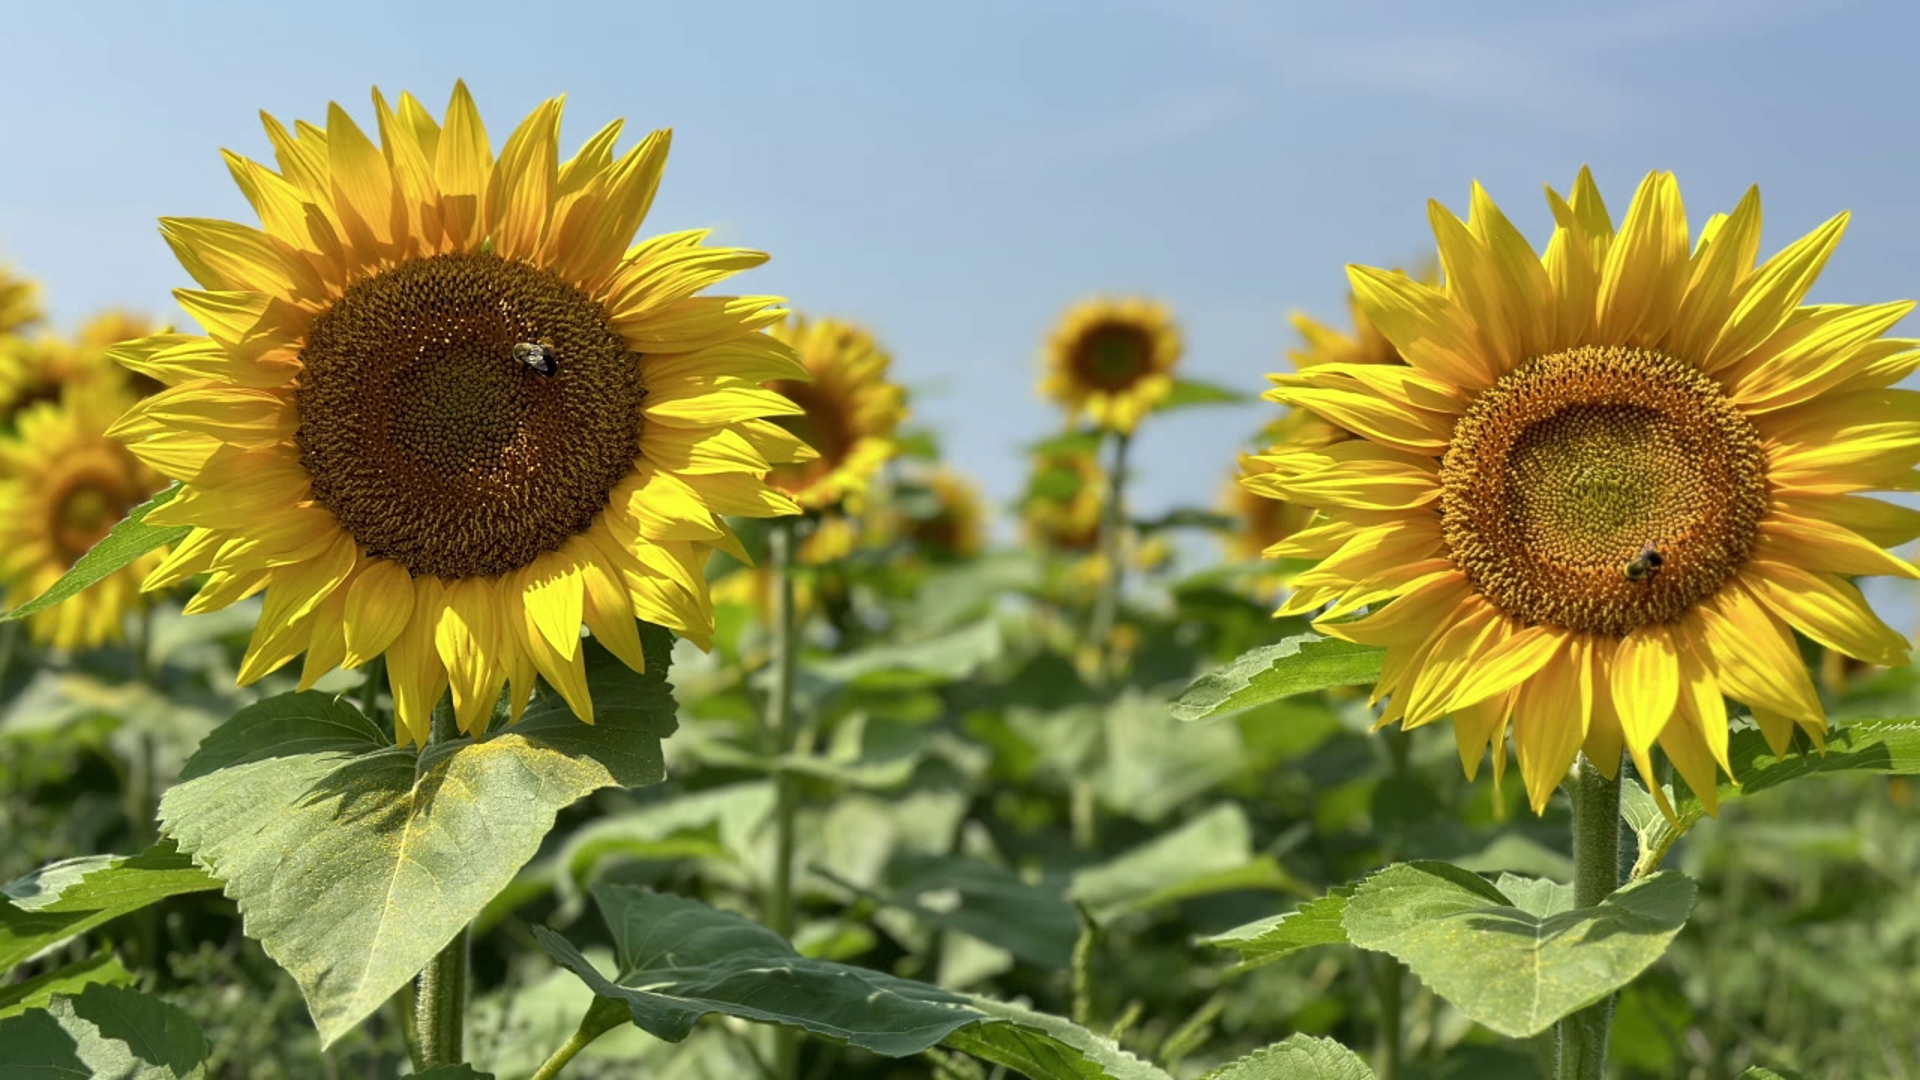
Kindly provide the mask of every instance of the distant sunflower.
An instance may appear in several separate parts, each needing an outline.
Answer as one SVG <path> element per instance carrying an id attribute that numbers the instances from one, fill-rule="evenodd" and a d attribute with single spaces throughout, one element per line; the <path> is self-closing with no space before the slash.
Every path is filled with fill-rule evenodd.
<path id="1" fill-rule="evenodd" d="M 1158 303 L 1138 298 L 1122 300 L 1092 300 L 1070 310 L 1050 337 L 1046 375 L 1040 385 L 1041 392 L 1064 405 L 1074 421 L 1085 412 L 1099 428 L 1130 434 L 1142 419 L 1170 395 L 1174 384 L 1172 372 L 1182 354 L 1182 338 L 1167 309 Z"/>
<path id="2" fill-rule="evenodd" d="M 1223 498 L 1223 508 L 1235 525 L 1223 536 L 1228 555 L 1233 561 L 1243 562 L 1259 559 L 1270 548 L 1288 539 L 1305 528 L 1315 511 L 1313 507 L 1272 498 L 1241 483 L 1239 478 L 1273 470 L 1261 457 L 1242 453 L 1238 470 L 1226 486 Z"/>
<path id="3" fill-rule="evenodd" d="M 1711 808 L 1717 771 L 1730 772 L 1725 695 L 1746 702 L 1774 751 L 1785 752 L 1796 726 L 1821 742 L 1827 721 L 1791 631 L 1877 665 L 1906 663 L 1908 642 L 1873 615 L 1848 575 L 1917 573 L 1884 549 L 1920 534 L 1920 515 L 1863 493 L 1913 488 L 1920 454 L 1919 394 L 1890 388 L 1920 365 L 1914 342 L 1883 338 L 1913 304 L 1804 306 L 1803 299 L 1845 229 L 1842 214 L 1756 268 L 1761 214 L 1757 188 L 1691 245 L 1677 181 L 1666 172 L 1645 179 L 1617 233 L 1589 174 L 1581 172 L 1570 199 L 1548 193 L 1558 228 L 1540 257 L 1476 184 L 1467 224 L 1436 204 L 1430 208 L 1447 280 L 1444 292 L 1383 270 L 1349 269 L 1360 306 L 1410 365 L 1318 368 L 1279 378 L 1270 398 L 1307 409 L 1360 438 L 1317 449 L 1275 448 L 1249 487 L 1320 509 L 1321 522 L 1295 539 L 1296 554 L 1325 557 L 1281 611 L 1325 610 L 1318 625 L 1331 634 L 1388 648 L 1375 697 L 1391 697 L 1382 721 L 1418 725 L 1451 713 L 1469 776 L 1491 741 L 1498 770 L 1509 723 L 1533 807 L 1540 810 L 1581 749 L 1611 775 L 1625 748 L 1647 776 L 1656 742 Z"/>
<path id="4" fill-rule="evenodd" d="M 976 556 L 985 545 L 986 511 L 977 487 L 957 471 L 942 467 L 933 472 L 926 480 L 934 505 L 931 513 L 908 519 L 905 526 L 906 535 L 919 549 L 939 559 L 962 560 Z"/>
<path id="5" fill-rule="evenodd" d="M 771 298 L 696 296 L 705 287 L 766 260 L 760 252 L 703 246 L 704 230 L 670 234 L 629 246 L 655 195 L 671 137 L 660 130 L 616 158 L 617 120 L 563 162 L 558 153 L 562 101 L 546 101 L 511 134 L 497 159 L 468 90 L 457 83 L 444 122 L 403 93 L 396 112 L 376 90 L 379 146 L 336 104 L 322 127 L 265 120 L 279 172 L 228 152 L 227 163 L 265 228 L 201 219 L 162 219 L 162 232 L 200 287 L 177 295 L 210 336 L 158 335 L 116 349 L 116 358 L 170 387 L 132 409 L 114 428 L 135 452 L 185 488 L 149 521 L 194 528 L 145 584 L 150 589 L 208 574 L 188 612 L 213 610 L 265 589 L 265 607 L 239 674 L 248 683 L 306 652 L 301 684 L 385 654 L 402 741 L 427 739 L 433 707 L 450 688 L 459 728 L 480 731 L 506 686 L 516 719 L 542 677 L 590 722 L 580 626 L 635 670 L 644 666 L 636 615 L 706 645 L 713 622 L 704 564 L 714 548 L 745 556 L 721 515 L 775 516 L 799 509 L 764 481 L 771 468 L 803 457 L 803 444 L 769 418 L 798 411 L 764 383 L 805 374 L 785 344 L 759 331 L 784 315 Z"/>
<path id="6" fill-rule="evenodd" d="M 164 484 L 160 476 L 105 433 L 126 402 L 101 395 L 76 398 L 65 406 L 41 402 L 20 415 L 16 433 L 0 438 L 0 577 L 6 584 L 8 608 L 42 595 L 123 518 Z M 141 607 L 140 579 L 161 561 L 162 553 L 152 552 L 70 600 L 27 617 L 32 639 L 62 649 L 91 648 L 122 639 L 124 615 Z"/>
<path id="7" fill-rule="evenodd" d="M 1051 550 L 1073 553 L 1089 553 L 1098 549 L 1107 486 L 1106 473 L 1092 452 L 1075 452 L 1046 452 L 1035 456 L 1033 479 L 1020 509 L 1029 539 L 1037 545 Z"/>
<path id="8" fill-rule="evenodd" d="M 811 380 L 780 380 L 770 387 L 796 403 L 802 412 L 777 421 L 818 453 L 810 460 L 776 469 L 770 476 L 771 483 L 808 510 L 823 510 L 845 502 L 857 504 L 880 469 L 898 450 L 893 434 L 907 415 L 905 390 L 887 380 L 891 357 L 867 331 L 834 319 L 810 319 L 796 315 L 770 329 L 773 336 L 790 344 Z"/>
<path id="9" fill-rule="evenodd" d="M 94 317 L 72 341 L 52 333 L 0 340 L 0 427 L 10 424 L 21 411 L 41 402 L 61 402 L 75 395 L 105 396 L 123 405 L 125 394 L 138 399 L 163 387 L 149 376 L 125 369 L 108 358 L 111 346 L 154 333 L 155 328 L 149 319 L 115 310 Z"/>
<path id="10" fill-rule="evenodd" d="M 44 315 L 39 300 L 40 287 L 32 279 L 17 275 L 0 266 L 0 335 L 16 334 L 40 322 Z"/>

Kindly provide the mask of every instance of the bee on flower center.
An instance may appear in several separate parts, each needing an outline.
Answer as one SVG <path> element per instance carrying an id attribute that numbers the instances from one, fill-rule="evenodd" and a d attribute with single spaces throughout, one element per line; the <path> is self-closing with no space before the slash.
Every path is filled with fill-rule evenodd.
<path id="1" fill-rule="evenodd" d="M 1625 564 L 1624 573 L 1627 580 L 1636 583 L 1649 582 L 1659 574 L 1664 565 L 1664 559 L 1653 543 L 1647 543 L 1639 553 Z"/>
<path id="2" fill-rule="evenodd" d="M 550 377 L 557 372 L 557 355 L 550 340 L 543 338 L 538 343 L 520 342 L 515 344 L 512 349 L 513 359 L 543 376 Z"/>

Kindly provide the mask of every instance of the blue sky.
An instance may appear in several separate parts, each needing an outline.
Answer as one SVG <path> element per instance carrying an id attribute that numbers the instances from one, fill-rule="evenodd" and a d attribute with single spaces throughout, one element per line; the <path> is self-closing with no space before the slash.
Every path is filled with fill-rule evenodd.
<path id="1" fill-rule="evenodd" d="M 217 152 L 222 146 L 271 161 L 255 110 L 321 120 L 331 99 L 368 121 L 370 86 L 412 90 L 439 109 L 457 76 L 467 79 L 498 140 L 544 96 L 567 92 L 569 144 L 622 115 L 630 134 L 674 126 L 674 153 L 648 232 L 713 225 L 720 239 L 773 253 L 741 286 L 873 325 L 892 348 L 920 419 L 942 432 L 949 456 L 1004 500 L 1023 482 L 1022 445 L 1056 430 L 1060 418 L 1034 395 L 1040 342 L 1059 311 L 1091 291 L 1142 291 L 1168 300 L 1184 324 L 1191 375 L 1258 393 L 1291 343 L 1290 310 L 1344 317 L 1344 263 L 1408 264 L 1430 251 L 1426 199 L 1464 210 L 1470 180 L 1481 179 L 1538 244 L 1549 221 L 1541 191 L 1591 162 L 1617 214 L 1647 169 L 1676 169 L 1696 223 L 1761 183 L 1770 253 L 1841 208 L 1855 211 L 1851 233 L 1812 298 L 1861 302 L 1920 296 L 1920 202 L 1912 128 L 1911 50 L 1919 17 L 1908 5 L 1699 0 L 1600 5 L 1041 0 L 683 3 L 34 4 L 9 11 L 8 63 L 0 66 L 0 259 L 43 279 L 61 325 L 115 304 L 180 321 L 168 292 L 187 282 L 154 228 L 160 214 L 248 219 Z M 1139 441 L 1136 504 L 1147 513 L 1215 497 L 1237 449 L 1274 406 L 1179 413 L 1151 423 Z"/>

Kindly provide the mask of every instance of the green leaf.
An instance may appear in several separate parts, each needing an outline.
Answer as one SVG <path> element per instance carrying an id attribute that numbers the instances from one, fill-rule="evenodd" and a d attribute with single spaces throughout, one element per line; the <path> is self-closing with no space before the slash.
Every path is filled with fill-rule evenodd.
<path id="1" fill-rule="evenodd" d="M 590 641 L 587 665 L 597 724 L 579 722 L 557 695 L 542 694 L 515 726 L 414 751 L 392 745 L 385 731 L 346 702 L 315 692 L 280 695 L 249 706 L 209 736 L 160 803 L 166 831 L 224 882 L 241 909 L 246 931 L 299 982 L 324 1044 L 331 1044 L 387 999 L 475 917 L 535 854 L 559 810 L 597 789 L 655 784 L 665 777 L 660 740 L 674 731 L 674 704 L 666 676 L 671 639 L 663 629 L 642 626 L 649 663 L 646 675 L 634 673 Z"/>
<path id="2" fill-rule="evenodd" d="M 1166 1072 L 1117 1047 L 1112 1041 L 1063 1019 L 1016 1005 L 968 995 L 966 1002 L 996 1022 L 961 1028 L 947 1037 L 944 1045 L 1023 1073 L 1032 1080 L 1173 1080 Z"/>
<path id="3" fill-rule="evenodd" d="M 565 938 L 544 926 L 532 928 L 543 949 L 602 996 L 624 1001 L 638 1027 L 669 1042 L 685 1039 L 702 1016 L 715 1013 L 761 1022 L 793 1026 L 889 1056 L 902 1056 L 926 1050 L 960 1027 L 981 1022 L 985 1014 L 968 1006 L 965 998 L 933 986 L 835 962 L 803 957 L 771 929 L 689 899 L 628 886 L 595 888 L 594 897 L 614 937 L 618 974 L 609 980 Z"/>
<path id="4" fill-rule="evenodd" d="M 87 959 L 61 967 L 16 984 L 0 986 L 0 1019 L 19 1014 L 30 1008 L 46 1008 L 55 995 L 75 995 L 89 985 L 129 986 L 137 981 L 137 976 L 125 968 L 111 949 L 103 949 Z"/>
<path id="5" fill-rule="evenodd" d="M 1384 650 L 1307 631 L 1247 652 L 1221 670 L 1202 677 L 1190 685 L 1172 705 L 1174 716 L 1189 722 L 1224 712 L 1238 711 L 1276 699 L 1334 687 L 1371 683 L 1379 677 Z"/>
<path id="6" fill-rule="evenodd" d="M 886 892 L 865 889 L 830 874 L 837 883 L 871 899 L 902 909 L 925 923 L 945 929 L 961 931 L 1034 964 L 1059 969 L 1068 967 L 1082 928 L 1079 915 L 1061 894 L 1059 880 L 1037 884 L 1028 882 L 1009 869 L 976 858 L 960 855 L 921 857 L 898 854 L 888 866 Z"/>
<path id="7" fill-rule="evenodd" d="M 809 664 L 805 673 L 808 680 L 834 684 L 849 683 L 862 677 L 883 672 L 902 671 L 931 676 L 943 682 L 963 678 L 984 664 L 999 658 L 1005 648 L 998 624 L 990 619 L 976 622 L 936 637 L 914 642 L 884 644 Z"/>
<path id="8" fill-rule="evenodd" d="M 1296 1033 L 1286 1039 L 1205 1074 L 1200 1080 L 1373 1080 L 1374 1074 L 1361 1057 L 1335 1040 Z"/>
<path id="9" fill-rule="evenodd" d="M 160 527 L 147 525 L 144 520 L 152 510 L 173 500 L 180 493 L 181 485 L 176 482 L 129 512 L 128 517 L 119 523 L 92 548 L 84 554 L 41 596 L 0 615 L 0 621 L 17 620 L 46 609 L 71 597 L 127 566 L 144 554 L 182 538 L 191 530 L 189 526 Z"/>
<path id="10" fill-rule="evenodd" d="M 463 1064 L 439 1066 L 411 1074 L 416 1080 L 492 1080 L 494 1074 L 476 1070 L 471 1065 Z"/>
<path id="11" fill-rule="evenodd" d="M 1161 401 L 1154 411 L 1164 412 L 1188 407 L 1244 403 L 1251 400 L 1247 395 L 1219 385 L 1198 380 L 1180 379 L 1174 382 L 1169 396 Z"/>
<path id="12" fill-rule="evenodd" d="M 1104 432 L 1097 430 L 1067 431 L 1029 445 L 1028 449 L 1031 453 L 1040 455 L 1097 454 L 1104 444 L 1105 438 Z"/>
<path id="13" fill-rule="evenodd" d="M 1154 518 L 1137 520 L 1134 525 L 1143 533 L 1153 533 L 1170 529 L 1187 528 L 1205 529 L 1212 531 L 1229 531 L 1236 526 L 1238 519 L 1231 515 L 1212 511 L 1181 507 Z M 1276 564 L 1270 562 L 1259 565 L 1262 571 L 1271 571 Z"/>
<path id="14" fill-rule="evenodd" d="M 195 866 L 189 857 L 174 850 L 172 843 L 166 841 L 138 856 L 92 856 L 49 865 L 6 886 L 0 908 L 0 972 L 4 972 L 49 947 L 124 914 L 172 896 L 219 888 L 219 882 Z"/>
<path id="15" fill-rule="evenodd" d="M 1779 1070 L 1756 1066 L 1750 1068 L 1741 1074 L 1740 1080 L 1803 1080 L 1802 1074 L 1789 1070 Z"/>
<path id="16" fill-rule="evenodd" d="M 1239 951 L 1243 958 L 1235 970 L 1247 970 L 1276 960 L 1308 947 L 1349 942 L 1343 923 L 1347 901 L 1354 888 L 1343 886 L 1320 898 L 1306 902 L 1293 911 L 1260 920 L 1202 939 L 1200 943 Z"/>
<path id="17" fill-rule="evenodd" d="M 1097 922 L 1105 922 L 1129 912 L 1150 910 L 1193 897 L 1240 889 L 1260 888 L 1297 889 L 1297 883 L 1270 858 L 1257 859 L 1252 852 L 1252 829 L 1241 806 L 1227 802 L 1107 862 L 1076 873 L 1068 897 L 1087 907 Z"/>
<path id="18" fill-rule="evenodd" d="M 594 894 L 612 932 L 619 975 L 609 980 L 565 938 L 545 927 L 533 927 L 540 945 L 602 997 L 623 1002 L 640 1028 L 669 1042 L 686 1039 L 699 1019 L 709 1013 L 790 1026 L 890 1056 L 905 1056 L 942 1044 L 1024 1072 L 1035 1080 L 1172 1080 L 1167 1074 L 1118 1049 L 1113 1043 L 1068 1022 L 1017 1006 L 968 995 L 850 965 L 804 957 L 770 929 L 687 898 L 626 886 L 604 886 Z"/>
<path id="19" fill-rule="evenodd" d="M 34 1009 L 0 1022 L 0 1076 L 25 1078 L 110 1077 L 116 1080 L 179 1080 L 203 1076 L 208 1049 L 203 1035 L 188 1013 L 161 1000 L 126 988 L 96 984 L 73 996 L 56 996 L 45 1009 Z"/>
<path id="20" fill-rule="evenodd" d="M 1738 787 L 1723 782 L 1722 797 L 1753 794 L 1805 776 L 1824 773 L 1863 772 L 1886 774 L 1920 774 L 1920 717 L 1865 719 L 1830 730 L 1825 754 L 1812 750 L 1801 734 L 1785 756 L 1775 757 L 1758 730 L 1737 731 L 1729 740 L 1729 758 Z M 1695 798 L 1690 792 L 1683 799 Z"/>
<path id="21" fill-rule="evenodd" d="M 1684 924 L 1697 890 L 1691 881 L 1676 873 L 1659 873 L 1626 886 L 1595 907 L 1542 915 L 1524 909 L 1511 897 L 1474 874 L 1443 863 L 1422 862 L 1390 866 L 1361 881 L 1348 900 L 1343 925 L 1352 945 L 1395 955 L 1438 994 L 1474 1020 L 1515 1039 L 1534 1035 L 1564 1016 L 1621 988 L 1658 959 Z M 1543 909 L 1555 906 L 1551 889 L 1528 887 L 1528 902 Z"/>

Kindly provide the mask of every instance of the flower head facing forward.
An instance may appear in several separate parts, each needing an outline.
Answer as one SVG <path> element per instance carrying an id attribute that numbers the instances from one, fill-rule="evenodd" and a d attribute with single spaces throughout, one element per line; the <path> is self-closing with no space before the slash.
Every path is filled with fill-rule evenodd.
<path id="1" fill-rule="evenodd" d="M 809 378 L 775 382 L 772 388 L 793 401 L 801 411 L 780 418 L 779 423 L 812 448 L 815 457 L 775 470 L 770 480 L 807 510 L 826 510 L 846 502 L 857 506 L 876 475 L 897 450 L 894 433 L 907 416 L 905 390 L 888 380 L 891 356 L 869 332 L 840 320 L 794 316 L 772 328 L 772 335 L 792 346 Z"/>
<path id="2" fill-rule="evenodd" d="M 1047 372 L 1040 386 L 1041 392 L 1066 407 L 1073 420 L 1086 413 L 1098 428 L 1131 434 L 1142 418 L 1172 394 L 1172 372 L 1182 354 L 1181 336 L 1166 307 L 1154 302 L 1136 298 L 1121 300 L 1094 299 L 1069 310 L 1048 341 Z"/>
<path id="3" fill-rule="evenodd" d="M 19 414 L 16 431 L 0 439 L 0 578 L 7 587 L 9 608 L 42 595 L 134 508 L 163 486 L 159 475 L 105 433 L 129 399 L 96 393 L 77 396 L 63 404 L 42 401 Z M 125 614 L 141 606 L 140 580 L 164 555 L 156 550 L 73 598 L 27 617 L 33 640 L 60 649 L 93 648 L 122 639 Z"/>
<path id="4" fill-rule="evenodd" d="M 163 219 L 162 232 L 200 288 L 176 294 L 208 335 L 159 334 L 116 348 L 116 360 L 168 386 L 124 415 L 113 433 L 184 490 L 148 520 L 193 529 L 145 583 L 151 589 L 207 574 L 188 612 L 212 610 L 264 589 L 265 607 L 239 675 L 247 683 L 305 653 L 302 683 L 385 654 L 402 740 L 425 740 L 433 705 L 450 689 L 461 730 L 481 730 L 505 688 L 517 718 L 541 678 L 591 721 L 580 636 L 582 625 L 627 665 L 643 667 L 636 616 L 706 644 L 713 624 L 704 566 L 711 550 L 743 551 L 720 515 L 773 516 L 799 509 L 765 482 L 769 470 L 805 456 L 805 445 L 771 419 L 797 410 L 765 383 L 806 376 L 785 344 L 760 331 L 784 314 L 770 297 L 700 296 L 701 289 L 766 259 L 754 251 L 705 247 L 703 230 L 632 242 L 657 190 L 670 136 L 661 130 L 617 156 L 619 121 L 592 136 L 571 159 L 559 158 L 560 99 L 540 105 L 495 153 L 472 97 L 458 84 L 443 119 L 404 93 L 393 109 L 377 91 L 378 145 L 337 105 L 323 127 L 266 120 L 279 169 L 228 153 L 229 169 L 261 218 L 261 228 L 201 219 Z"/>
<path id="5" fill-rule="evenodd" d="M 1920 515 L 1865 494 L 1911 487 L 1920 446 L 1912 393 L 1889 388 L 1920 365 L 1912 342 L 1883 337 L 1912 304 L 1804 306 L 1802 300 L 1845 228 L 1844 214 L 1758 266 L 1760 214 L 1757 189 L 1693 243 L 1672 174 L 1649 175 L 1617 230 L 1584 170 L 1567 200 L 1549 192 L 1558 228 L 1538 256 L 1477 185 L 1468 222 L 1431 208 L 1447 285 L 1436 290 L 1402 275 L 1356 266 L 1349 271 L 1362 310 L 1407 361 L 1406 368 L 1322 366 L 1275 378 L 1270 398 L 1308 410 L 1358 438 L 1319 447 L 1275 447 L 1244 482 L 1256 491 L 1317 508 L 1313 525 L 1268 554 L 1323 560 L 1296 581 L 1286 614 L 1327 606 L 1319 624 L 1333 634 L 1388 648 L 1375 696 L 1390 698 L 1383 721 L 1417 725 L 1451 714 L 1469 775 L 1491 742 L 1499 771 L 1509 726 L 1534 808 L 1540 809 L 1581 748 L 1611 772 L 1625 747 L 1646 774 L 1657 743 L 1711 807 L 1717 770 L 1730 773 L 1724 695 L 1746 703 L 1775 751 L 1783 753 L 1796 727 L 1821 740 L 1827 720 L 1792 638 L 1795 630 L 1831 649 L 1880 664 L 1905 663 L 1908 643 L 1874 616 L 1848 576 L 1916 573 L 1883 549 L 1920 534 Z"/>

